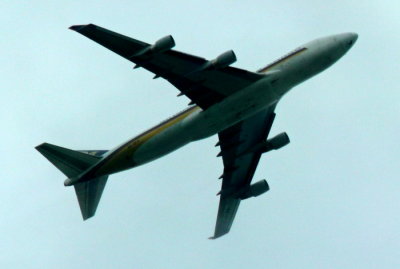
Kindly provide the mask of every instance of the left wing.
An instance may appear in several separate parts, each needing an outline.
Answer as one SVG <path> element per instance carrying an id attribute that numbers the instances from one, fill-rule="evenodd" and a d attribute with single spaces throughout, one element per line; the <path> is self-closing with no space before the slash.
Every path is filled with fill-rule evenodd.
<path id="1" fill-rule="evenodd" d="M 228 66 L 237 60 L 233 51 L 229 51 L 210 61 L 203 58 L 176 51 L 170 49 L 176 45 L 171 35 L 162 38 L 152 45 L 117 33 L 92 24 L 71 26 L 70 29 L 74 30 L 100 44 L 132 62 L 136 63 L 135 68 L 142 67 L 154 73 L 156 78 L 162 77 L 168 81 L 181 91 L 181 95 L 185 95 L 191 100 L 191 104 L 196 104 L 204 110 L 214 104 L 219 102 L 228 96 L 264 77 L 264 75 Z"/>
<path id="2" fill-rule="evenodd" d="M 252 196 L 250 189 L 250 185 L 261 156 L 263 152 L 263 147 L 259 145 L 265 144 L 273 122 L 275 115 L 274 111 L 275 105 L 219 133 L 219 141 L 217 145 L 221 146 L 221 151 L 217 156 L 222 156 L 224 165 L 224 171 L 220 178 L 223 178 L 220 194 L 220 201 L 214 236 L 209 239 L 215 239 L 229 232 L 241 201 L 241 200 Z M 265 191 L 269 189 L 265 180 L 258 183 L 260 188 Z"/>

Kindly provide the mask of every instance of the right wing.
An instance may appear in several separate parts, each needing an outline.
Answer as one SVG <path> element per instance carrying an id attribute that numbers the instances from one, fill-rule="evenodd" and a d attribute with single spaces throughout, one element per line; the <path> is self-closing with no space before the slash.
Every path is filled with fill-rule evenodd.
<path id="1" fill-rule="evenodd" d="M 89 38 L 125 58 L 132 62 L 136 63 L 136 67 L 142 67 L 154 73 L 156 78 L 161 76 L 168 81 L 181 91 L 181 95 L 185 95 L 191 100 L 191 104 L 198 104 L 203 110 L 222 100 L 226 97 L 244 88 L 265 76 L 263 75 L 228 66 L 213 67 L 213 61 L 207 61 L 206 59 L 177 51 L 171 49 L 175 43 L 170 35 L 158 41 L 163 41 L 152 46 L 149 44 L 117 33 L 92 24 L 70 26 L 71 29 Z M 236 60 L 233 51 L 225 53 L 227 57 Z"/>
<path id="2" fill-rule="evenodd" d="M 222 156 L 224 165 L 224 171 L 221 177 L 223 179 L 220 193 L 220 200 L 214 236 L 209 239 L 215 239 L 229 232 L 241 201 L 240 193 L 244 190 L 249 187 L 259 162 L 262 152 L 257 151 L 246 153 L 246 151 L 252 148 L 261 142 L 266 140 L 270 131 L 275 115 L 274 111 L 275 105 L 219 133 L 219 145 L 221 149 L 219 156 Z"/>

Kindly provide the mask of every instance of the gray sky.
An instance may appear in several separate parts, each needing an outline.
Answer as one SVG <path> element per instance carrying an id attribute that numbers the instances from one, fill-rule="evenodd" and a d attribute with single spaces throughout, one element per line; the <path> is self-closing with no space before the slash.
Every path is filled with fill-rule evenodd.
<path id="1" fill-rule="evenodd" d="M 0 201 L 0 264 L 1 268 L 318 268 L 398 268 L 400 264 L 400 181 L 398 177 L 400 93 L 398 85 L 400 54 L 398 4 L 393 0 L 371 1 L 157 1 L 82 1 L 33 1 L 1 1 L 0 75 L 2 83 L 0 117 L 3 126 Z M 291 144 L 281 150 L 263 156 L 254 179 L 267 179 L 272 189 L 262 197 L 243 201 L 230 234 L 216 241 L 206 240 L 213 232 L 218 205 L 219 176 L 222 170 L 221 160 L 217 159 L 216 136 L 192 144 L 148 165 L 111 176 L 95 217 L 83 223 L 73 189 L 62 186 L 65 176 L 34 150 L 34 146 L 47 142 L 74 149 L 110 149 L 185 107 L 188 101 L 185 97 L 176 98 L 177 90 L 162 79 L 152 80 L 152 74 L 143 70 L 132 70 L 133 64 L 67 28 L 71 25 L 93 23 L 150 43 L 167 34 L 172 34 L 177 44 L 176 49 L 210 59 L 229 49 L 234 49 L 239 60 L 234 66 L 250 70 L 256 70 L 298 46 L 317 37 L 351 31 L 359 33 L 359 40 L 346 56 L 328 70 L 299 86 L 285 96 L 277 108 L 277 117 L 271 134 L 286 131 L 291 138 Z"/>

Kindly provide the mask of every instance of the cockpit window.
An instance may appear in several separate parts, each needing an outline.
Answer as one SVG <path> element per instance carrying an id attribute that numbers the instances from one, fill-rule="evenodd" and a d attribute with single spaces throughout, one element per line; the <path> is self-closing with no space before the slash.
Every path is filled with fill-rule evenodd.
<path id="1" fill-rule="evenodd" d="M 281 63 L 298 54 L 308 49 L 304 47 L 300 47 L 287 54 L 275 61 L 265 67 L 258 70 L 256 71 L 259 73 L 263 73 L 267 71 L 273 67 Z"/>

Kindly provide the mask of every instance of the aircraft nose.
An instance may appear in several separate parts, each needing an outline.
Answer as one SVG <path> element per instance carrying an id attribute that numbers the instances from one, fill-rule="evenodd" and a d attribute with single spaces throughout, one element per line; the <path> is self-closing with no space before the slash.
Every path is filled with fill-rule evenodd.
<path id="1" fill-rule="evenodd" d="M 354 44 L 357 40 L 358 38 L 358 34 L 356 33 L 344 33 L 337 36 L 337 38 L 338 40 L 346 51 L 350 49 Z"/>

